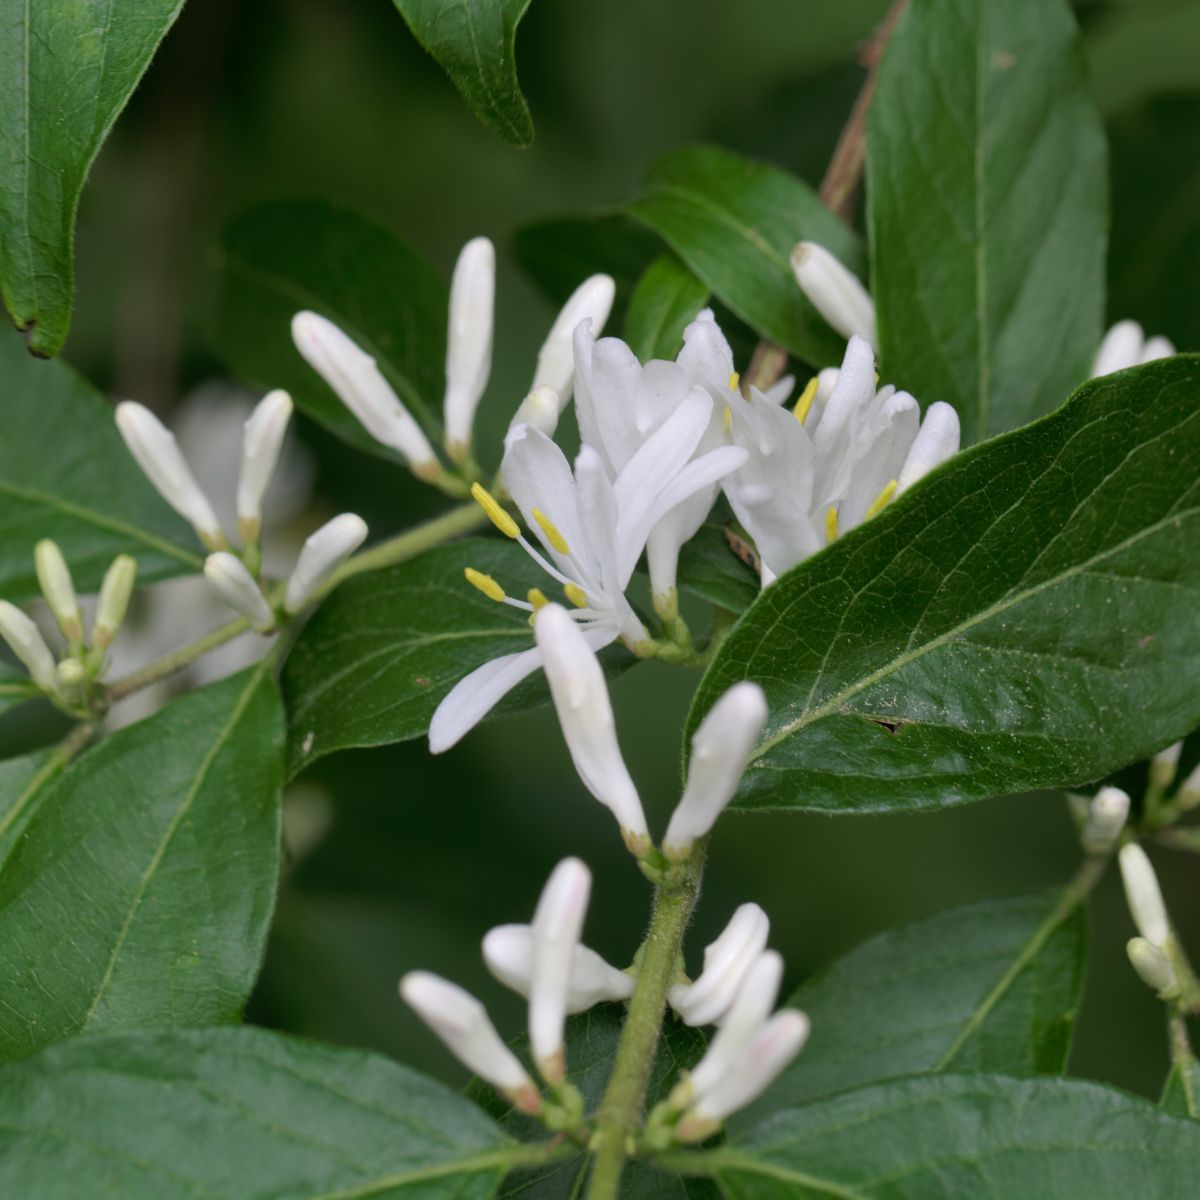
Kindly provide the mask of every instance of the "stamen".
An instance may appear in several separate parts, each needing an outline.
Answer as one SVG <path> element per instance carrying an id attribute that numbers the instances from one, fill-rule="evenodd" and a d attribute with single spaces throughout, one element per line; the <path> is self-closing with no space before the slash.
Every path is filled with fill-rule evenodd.
<path id="1" fill-rule="evenodd" d="M 527 599 L 535 612 L 543 607 L 550 601 L 540 589 L 535 587 L 530 589 L 527 594 Z"/>
<path id="2" fill-rule="evenodd" d="M 505 591 L 493 577 L 468 567 L 464 571 L 464 576 L 469 583 L 490 599 L 497 602 L 504 602 L 507 598 Z"/>
<path id="3" fill-rule="evenodd" d="M 831 543 L 838 538 L 838 512 L 836 506 L 830 506 L 825 515 L 825 531 L 827 544 Z"/>
<path id="4" fill-rule="evenodd" d="M 883 510 L 893 497 L 897 488 L 897 480 L 894 479 L 884 486 L 868 508 L 864 519 L 869 519 L 877 515 Z"/>
<path id="5" fill-rule="evenodd" d="M 515 539 L 519 537 L 519 526 L 492 494 L 477 481 L 471 488 L 471 495 L 481 507 L 492 522 L 501 533 L 510 538 Z"/>
<path id="6" fill-rule="evenodd" d="M 727 432 L 730 430 L 732 422 L 732 412 L 730 406 L 725 407 L 723 418 L 723 431 Z"/>
<path id="7" fill-rule="evenodd" d="M 728 380 L 728 386 L 730 390 L 737 391 L 740 387 L 740 374 L 736 371 L 732 371 Z"/>
<path id="8" fill-rule="evenodd" d="M 533 508 L 531 514 L 544 533 L 551 546 L 557 553 L 565 555 L 570 553 L 566 539 L 549 518 L 539 508 Z"/>
<path id="9" fill-rule="evenodd" d="M 799 422 L 803 423 L 807 417 L 811 408 L 819 387 L 819 376 L 813 376 L 804 389 L 794 407 L 794 415 Z"/>
<path id="10" fill-rule="evenodd" d="M 564 592 L 571 603 L 578 608 L 585 608 L 588 604 L 588 599 L 586 594 L 583 589 L 573 582 L 569 582 L 564 585 Z"/>

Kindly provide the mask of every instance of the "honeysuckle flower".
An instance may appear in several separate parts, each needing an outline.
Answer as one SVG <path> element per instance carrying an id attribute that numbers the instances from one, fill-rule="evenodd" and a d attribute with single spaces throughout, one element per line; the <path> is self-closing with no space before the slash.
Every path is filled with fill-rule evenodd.
<path id="1" fill-rule="evenodd" d="M 1151 786 L 1162 789 L 1168 788 L 1175 779 L 1184 743 L 1179 741 L 1154 754 L 1150 761 L 1148 775 Z"/>
<path id="2" fill-rule="evenodd" d="M 1093 361 L 1090 377 L 1097 378 L 1121 370 L 1171 356 L 1176 353 L 1173 343 L 1167 338 L 1159 336 L 1147 338 L 1138 322 L 1131 320 L 1124 320 L 1114 324 L 1106 333 Z"/>
<path id="3" fill-rule="evenodd" d="M 801 241 L 791 252 L 790 260 L 797 283 L 808 299 L 834 330 L 846 338 L 857 335 L 874 346 L 877 342 L 875 309 L 870 294 L 857 277 L 824 247 L 815 242 Z"/>
<path id="4" fill-rule="evenodd" d="M 432 973 L 415 970 L 401 979 L 399 991 L 402 997 L 446 1046 L 466 1067 L 505 1095 L 518 1109 L 531 1114 L 540 1110 L 541 1100 L 537 1087 L 517 1058 L 501 1039 L 481 1003 L 462 988 Z"/>
<path id="5" fill-rule="evenodd" d="M 204 575 L 214 592 L 226 605 L 246 618 L 256 631 L 264 633 L 271 632 L 275 625 L 275 617 L 258 583 L 243 562 L 228 552 L 217 552 L 207 558 L 204 565 Z"/>
<path id="6" fill-rule="evenodd" d="M 1129 909 L 1135 924 L 1143 938 L 1157 948 L 1164 949 L 1170 936 L 1170 924 L 1156 875 L 1148 857 L 1138 844 L 1131 842 L 1122 847 L 1118 855 L 1123 884 Z"/>
<path id="7" fill-rule="evenodd" d="M 769 932 L 769 920 L 766 913 L 756 904 L 746 902 L 737 909 L 721 935 L 705 949 L 703 972 L 693 983 L 672 986 L 669 995 L 669 1002 L 678 1015 L 691 1027 L 721 1022 L 750 969 L 765 949 Z"/>
<path id="8" fill-rule="evenodd" d="M 333 518 L 308 537 L 302 548 L 285 590 L 284 607 L 288 613 L 298 613 L 326 582 L 335 569 L 365 540 L 368 531 L 365 522 L 355 514 L 346 513 Z"/>
<path id="9" fill-rule="evenodd" d="M 610 964 L 594 950 L 581 944 L 575 947 L 572 954 L 566 1010 L 568 1014 L 576 1014 L 604 1002 L 626 1000 L 633 994 L 634 978 Z M 483 941 L 483 954 L 486 965 L 497 980 L 523 997 L 528 998 L 532 981 L 534 936 L 532 926 L 525 924 L 507 924 L 490 929 Z"/>
<path id="10" fill-rule="evenodd" d="M 457 259 L 451 282 L 445 371 L 444 418 L 446 451 L 453 462 L 463 462 L 469 454 L 476 409 L 486 387 L 491 372 L 495 283 L 495 252 L 492 242 L 484 236 L 466 242 Z"/>
<path id="11" fill-rule="evenodd" d="M 1131 964 L 1141 979 L 1163 999 L 1171 999 L 1180 994 L 1180 987 L 1176 971 L 1168 955 L 1161 948 L 1142 937 L 1135 937 L 1126 944 L 1127 954 Z"/>
<path id="12" fill-rule="evenodd" d="M 236 523 L 239 536 L 247 544 L 256 543 L 262 531 L 262 501 L 276 469 L 293 409 L 292 402 L 287 392 L 274 389 L 262 398 L 244 424 L 241 462 L 236 497 Z"/>
<path id="13" fill-rule="evenodd" d="M 83 621 L 69 568 L 57 543 L 49 539 L 43 539 L 36 544 L 34 554 L 36 575 L 44 598 L 62 633 L 70 645 L 77 646 L 83 642 Z"/>
<path id="14" fill-rule="evenodd" d="M 108 568 L 101 585 L 91 631 L 92 648 L 103 652 L 111 645 L 125 618 L 136 579 L 137 569 L 136 561 L 128 555 L 119 555 Z"/>
<path id="15" fill-rule="evenodd" d="M 678 860 L 687 856 L 695 840 L 707 834 L 733 795 L 744 771 L 750 754 L 768 718 L 766 698 L 760 686 L 749 681 L 735 685 L 723 694 L 702 721 L 693 738 L 686 788 L 671 817 L 663 842 L 663 850 L 667 857 Z"/>
<path id="16" fill-rule="evenodd" d="M 1081 839 L 1084 849 L 1091 854 L 1106 854 L 1116 842 L 1126 823 L 1131 803 L 1129 795 L 1119 788 L 1107 786 L 1098 790 L 1089 805 L 1086 819 L 1081 832 Z"/>
<path id="17" fill-rule="evenodd" d="M 546 385 L 540 385 L 529 393 L 518 408 L 511 424 L 510 429 L 525 424 L 530 425 L 550 438 L 554 435 L 563 406 L 558 393 L 552 388 Z"/>
<path id="18" fill-rule="evenodd" d="M 33 620 L 8 601 L 0 600 L 0 635 L 29 673 L 32 680 L 42 690 L 52 694 L 56 691 L 57 683 L 55 658 Z"/>

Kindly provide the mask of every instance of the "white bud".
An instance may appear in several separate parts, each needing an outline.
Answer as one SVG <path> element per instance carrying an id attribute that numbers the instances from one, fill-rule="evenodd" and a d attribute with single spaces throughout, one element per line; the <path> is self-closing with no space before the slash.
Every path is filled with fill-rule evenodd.
<path id="1" fill-rule="evenodd" d="M 1174 998 L 1180 991 L 1177 976 L 1169 957 L 1162 949 L 1141 937 L 1135 937 L 1127 943 L 1127 954 L 1132 965 L 1142 981 L 1165 999 Z"/>
<path id="2" fill-rule="evenodd" d="M 871 297 L 859 279 L 823 246 L 813 242 L 799 242 L 791 254 L 791 262 L 796 281 L 808 299 L 834 330 L 846 338 L 856 334 L 875 346 L 877 340 L 875 309 Z"/>
<path id="3" fill-rule="evenodd" d="M 104 651 L 110 646 L 126 615 L 137 574 L 137 562 L 129 555 L 119 555 L 110 565 L 102 582 L 92 627 L 92 646 Z"/>
<path id="4" fill-rule="evenodd" d="M 0 599 L 0 634 L 28 671 L 34 683 L 44 691 L 52 693 L 56 690 L 57 682 L 55 659 L 34 622 L 11 603 Z"/>
<path id="5" fill-rule="evenodd" d="M 591 794 L 615 814 L 629 848 L 637 853 L 649 846 L 649 835 L 640 799 L 620 752 L 609 695 L 600 663 L 578 626 L 562 606 L 548 603 L 537 612 L 534 624 L 535 634 L 560 725 L 578 775 Z"/>
<path id="6" fill-rule="evenodd" d="M 1182 740 L 1167 747 L 1153 755 L 1150 761 L 1148 773 L 1150 785 L 1156 788 L 1164 789 L 1169 787 L 1175 778 L 1183 746 Z"/>
<path id="7" fill-rule="evenodd" d="M 191 524 L 205 546 L 211 550 L 224 549 L 227 543 L 214 512 L 191 472 L 171 432 L 146 407 L 131 401 L 119 403 L 116 409 L 117 426 L 129 450 L 148 479 L 170 506 Z"/>
<path id="8" fill-rule="evenodd" d="M 1155 336 L 1146 340 L 1139 359 L 1139 364 L 1145 364 L 1175 355 L 1177 351 L 1173 343 L 1164 336 Z"/>
<path id="9" fill-rule="evenodd" d="M 634 982 L 631 976 L 614 967 L 595 951 L 584 945 L 576 945 L 572 956 L 567 1003 L 567 1014 L 576 1014 L 604 1002 L 628 1000 L 633 993 Z M 524 997 L 529 997 L 533 968 L 533 930 L 529 924 L 510 924 L 492 928 L 483 940 L 484 959 L 493 976 L 503 984 Z"/>
<path id="10" fill-rule="evenodd" d="M 35 545 L 35 567 L 39 585 L 47 604 L 67 641 L 75 646 L 83 641 L 83 621 L 69 568 L 56 542 L 44 538 Z"/>
<path id="11" fill-rule="evenodd" d="M 739 906 L 723 931 L 705 950 L 703 972 L 691 985 L 674 985 L 669 996 L 671 1005 L 688 1026 L 701 1026 L 721 1021 L 738 991 L 747 973 L 766 947 L 770 924 L 766 913 L 756 904 L 749 903 Z"/>
<path id="12" fill-rule="evenodd" d="M 523 1111 L 536 1112 L 540 1106 L 538 1091 L 532 1080 L 512 1051 L 504 1044 L 481 1003 L 462 988 L 432 973 L 419 971 L 407 974 L 400 982 L 400 995 L 458 1059 L 470 1070 L 506 1095 Z"/>
<path id="13" fill-rule="evenodd" d="M 898 477 L 896 495 L 901 494 L 935 468 L 959 451 L 961 437 L 960 422 L 956 409 L 944 402 L 938 401 L 929 405 Z"/>
<path id="14" fill-rule="evenodd" d="M 376 440 L 400 452 L 416 475 L 427 480 L 437 477 L 442 471 L 433 449 L 417 422 L 404 406 L 377 366 L 375 359 L 358 347 L 353 340 L 329 320 L 315 313 L 303 311 L 294 316 L 292 322 L 293 341 L 301 354 L 322 377 L 361 424 Z"/>
<path id="15" fill-rule="evenodd" d="M 241 464 L 237 492 L 237 521 L 239 534 L 247 545 L 258 541 L 262 526 L 262 502 L 277 464 L 293 409 L 292 401 L 286 391 L 274 390 L 262 398 L 244 425 Z"/>
<path id="16" fill-rule="evenodd" d="M 495 283 L 495 254 L 492 242 L 484 236 L 468 241 L 460 253 L 453 274 L 450 292 L 446 364 L 446 387 L 444 401 L 444 420 L 447 451 L 453 461 L 462 462 L 469 453 L 476 410 L 488 382 L 492 360 Z"/>
<path id="17" fill-rule="evenodd" d="M 529 997 L 529 1032 L 531 1053 L 539 1070 L 548 1083 L 559 1084 L 565 1079 L 564 1029 L 574 951 L 578 946 L 590 892 L 591 878 L 588 868 L 578 859 L 568 857 L 557 865 L 542 891 L 532 923 L 533 949 Z"/>
<path id="18" fill-rule="evenodd" d="M 1200 764 L 1196 765 L 1179 787 L 1175 800 L 1180 809 L 1187 811 L 1200 805 Z"/>
<path id="19" fill-rule="evenodd" d="M 757 739 L 765 724 L 768 715 L 765 694 L 757 684 L 742 681 L 726 691 L 707 714 L 694 735 L 685 791 L 670 820 L 663 844 L 664 853 L 671 859 L 682 859 L 689 853 L 695 840 L 707 834 L 735 792 Z"/>
<path id="20" fill-rule="evenodd" d="M 1130 807 L 1130 798 L 1127 793 L 1116 787 L 1107 786 L 1098 790 L 1088 806 L 1087 815 L 1081 833 L 1081 843 L 1088 854 L 1105 854 L 1112 848 L 1125 825 Z"/>
<path id="21" fill-rule="evenodd" d="M 287 612 L 296 613 L 311 599 L 338 566 L 365 540 L 368 531 L 365 522 L 355 514 L 346 513 L 334 518 L 321 527 L 306 540 L 287 584 L 284 605 Z"/>
<path id="22" fill-rule="evenodd" d="M 597 274 L 585 280 L 568 299 L 558 315 L 539 353 L 531 391 L 547 385 L 559 398 L 559 414 L 570 400 L 573 392 L 574 370 L 573 338 L 576 328 L 582 321 L 591 319 L 594 336 L 599 336 L 610 313 L 615 295 L 615 282 L 609 275 Z"/>
<path id="23" fill-rule="evenodd" d="M 204 575 L 211 588 L 222 602 L 248 620 L 252 628 L 261 633 L 272 632 L 275 626 L 275 617 L 259 586 L 246 566 L 232 554 L 227 552 L 219 552 L 209 556 L 204 563 Z"/>
<path id="24" fill-rule="evenodd" d="M 529 393 L 518 408 L 512 420 L 510 427 L 527 424 L 532 426 L 550 438 L 554 435 L 563 406 L 557 393 L 548 386 L 540 386 Z"/>
<path id="25" fill-rule="evenodd" d="M 1142 848 L 1134 842 L 1122 847 L 1119 853 L 1119 862 L 1129 909 L 1139 931 L 1146 940 L 1161 949 L 1166 943 L 1170 929 L 1164 902 L 1154 869 Z"/>
<path id="26" fill-rule="evenodd" d="M 1115 323 L 1106 333 L 1092 363 L 1091 378 L 1097 378 L 1138 364 L 1144 345 L 1144 337 L 1142 327 L 1135 320 L 1126 320 Z"/>

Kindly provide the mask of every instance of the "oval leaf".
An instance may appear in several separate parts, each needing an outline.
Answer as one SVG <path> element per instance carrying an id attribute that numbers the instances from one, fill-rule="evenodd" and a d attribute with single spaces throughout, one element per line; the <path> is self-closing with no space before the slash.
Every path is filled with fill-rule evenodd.
<path id="1" fill-rule="evenodd" d="M 834 811 L 915 809 L 1091 781 L 1188 733 L 1200 720 L 1200 445 L 1200 357 L 1182 357 L 1090 382 L 1059 412 L 1030 427 L 962 453 L 871 521 L 766 588 L 720 649 L 700 686 L 689 719 L 691 729 L 724 689 L 740 679 L 757 679 L 766 691 L 772 717 L 739 790 L 740 805 Z"/>
<path id="2" fill-rule="evenodd" d="M 710 299 L 708 289 L 673 256 L 660 256 L 644 272 L 633 293 L 625 324 L 625 341 L 643 363 L 653 359 L 674 360 L 682 347 L 684 331 Z"/>

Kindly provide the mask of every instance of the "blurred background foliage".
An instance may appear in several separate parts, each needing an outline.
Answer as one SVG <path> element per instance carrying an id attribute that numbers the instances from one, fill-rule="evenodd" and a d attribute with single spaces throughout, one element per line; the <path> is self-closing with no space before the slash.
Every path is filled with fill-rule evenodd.
<path id="1" fill-rule="evenodd" d="M 596 210 L 631 194 L 648 164 L 671 147 L 701 139 L 768 159 L 817 184 L 861 79 L 856 49 L 886 8 L 886 0 L 742 0 L 615 0 L 603 5 L 534 0 L 518 36 L 518 64 L 538 132 L 532 150 L 515 151 L 478 124 L 387 0 L 206 0 L 188 5 L 100 156 L 81 204 L 77 311 L 66 357 L 101 387 L 168 412 L 197 387 L 228 375 L 212 349 L 216 243 L 223 224 L 249 202 L 293 196 L 332 196 L 372 213 L 448 273 L 457 249 L 470 235 L 489 234 L 501 252 L 495 366 L 477 444 L 493 447 L 525 387 L 553 309 L 522 272 L 512 250 L 514 229 L 549 215 Z M 490 923 L 527 919 L 549 866 L 566 852 L 586 856 L 597 878 L 587 940 L 621 963 L 637 944 L 650 892 L 615 838 L 609 817 L 578 784 L 552 717 L 544 713 L 483 728 L 437 761 L 419 744 L 341 755 L 318 764 L 290 793 L 288 829 L 294 860 L 280 896 L 277 925 L 251 1017 L 270 1026 L 384 1051 L 454 1079 L 449 1061 L 396 1000 L 395 979 L 417 964 L 450 974 L 486 997 L 505 1029 L 517 1030 L 520 1007 L 484 975 L 478 941 Z M 840 819 L 784 814 L 729 817 L 719 830 L 692 946 L 694 956 L 740 901 L 755 900 L 768 909 L 793 982 L 880 929 L 968 899 L 1061 883 L 1078 857 L 1061 798 L 1030 795 L 924 816 Z M 1112 318 L 1133 316 L 1186 349 L 1200 349 L 1200 10 L 1191 0 L 1126 0 L 1077 6 L 1113 148 Z M 1093 958 L 1072 1071 L 1154 1094 L 1166 1072 L 1159 1005 L 1127 967 L 1122 945 L 1132 932 L 1111 877 L 1094 898 Z M 662 822 L 676 796 L 679 734 L 695 677 L 647 663 L 615 685 L 622 744 L 651 814 Z M 404 471 L 346 448 L 308 422 L 300 431 L 316 466 L 316 513 L 356 508 L 382 536 L 439 507 Z M 1200 885 L 1184 856 L 1163 851 L 1159 864 L 1184 936 L 1200 945 Z"/>

